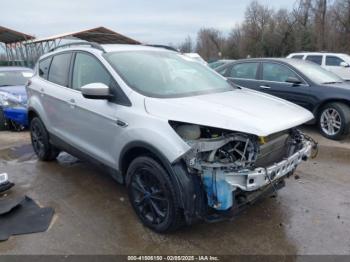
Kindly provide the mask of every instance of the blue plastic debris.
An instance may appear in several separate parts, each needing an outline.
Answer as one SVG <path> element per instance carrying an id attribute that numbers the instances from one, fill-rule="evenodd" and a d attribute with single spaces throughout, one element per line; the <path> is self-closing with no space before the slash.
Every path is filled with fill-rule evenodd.
<path id="1" fill-rule="evenodd" d="M 224 172 L 220 170 L 211 169 L 209 170 L 204 170 L 203 175 L 203 182 L 207 193 L 208 205 L 213 208 L 217 210 L 226 210 L 232 207 L 233 203 L 233 189 L 231 185 L 225 180 L 225 176 Z"/>
<path id="2" fill-rule="evenodd" d="M 4 108 L 3 110 L 5 117 L 5 118 L 25 127 L 28 127 L 28 112 L 26 108 Z"/>

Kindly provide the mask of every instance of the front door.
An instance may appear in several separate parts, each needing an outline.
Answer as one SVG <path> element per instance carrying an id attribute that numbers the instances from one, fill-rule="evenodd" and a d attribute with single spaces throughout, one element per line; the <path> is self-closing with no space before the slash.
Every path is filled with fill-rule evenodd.
<path id="1" fill-rule="evenodd" d="M 115 142 L 122 128 L 117 125 L 117 116 L 122 106 L 108 100 L 92 99 L 84 98 L 81 93 L 81 87 L 87 84 L 96 83 L 102 83 L 108 86 L 112 89 L 116 83 L 107 70 L 98 59 L 91 54 L 84 52 L 78 52 L 75 57 L 73 66 L 72 67 L 71 90 L 69 102 L 71 123 L 67 127 L 68 131 L 72 138 L 72 143 L 80 150 L 108 165 L 113 167 L 116 161 L 114 156 Z"/>
<path id="2" fill-rule="evenodd" d="M 286 65 L 272 62 L 264 62 L 262 65 L 261 75 L 261 79 L 259 82 L 259 86 L 260 90 L 267 93 L 281 98 L 290 101 L 312 111 L 313 107 L 313 100 L 310 94 L 309 87 L 305 81 L 290 68 Z M 301 84 L 295 84 L 286 82 L 288 78 L 292 78 L 290 77 L 300 80 Z"/>

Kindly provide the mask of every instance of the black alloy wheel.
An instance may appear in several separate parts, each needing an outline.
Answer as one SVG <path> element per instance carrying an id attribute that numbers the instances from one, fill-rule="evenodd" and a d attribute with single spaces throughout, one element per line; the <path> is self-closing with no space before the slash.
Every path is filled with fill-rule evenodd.
<path id="1" fill-rule="evenodd" d="M 49 137 L 48 133 L 41 120 L 37 117 L 34 117 L 30 123 L 30 128 L 31 140 L 34 151 L 40 160 L 45 161 L 50 161 L 54 160 L 58 156 L 59 152 L 54 146 L 49 143 Z"/>
<path id="2" fill-rule="evenodd" d="M 182 216 L 177 201 L 177 197 L 175 193 L 174 187 L 167 173 L 159 163 L 150 157 L 138 157 L 131 163 L 127 173 L 127 187 L 130 201 L 137 215 L 144 225 L 157 232 L 166 232 L 171 231 L 179 227 L 182 223 Z"/>

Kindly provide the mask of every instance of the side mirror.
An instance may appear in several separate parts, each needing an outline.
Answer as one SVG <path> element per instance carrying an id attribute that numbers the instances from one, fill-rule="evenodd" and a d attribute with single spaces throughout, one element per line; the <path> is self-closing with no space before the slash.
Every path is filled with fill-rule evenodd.
<path id="1" fill-rule="evenodd" d="M 295 84 L 293 85 L 297 85 L 302 83 L 298 78 L 294 77 L 288 77 L 285 81 L 285 82 Z"/>
<path id="2" fill-rule="evenodd" d="M 345 67 L 350 67 L 350 65 L 347 63 L 343 61 L 343 62 L 340 63 L 340 66 Z"/>
<path id="3" fill-rule="evenodd" d="M 109 99 L 114 96 L 110 94 L 110 88 L 106 85 L 102 83 L 90 83 L 92 84 L 88 84 L 81 87 L 81 91 L 83 96 L 88 99 Z"/>

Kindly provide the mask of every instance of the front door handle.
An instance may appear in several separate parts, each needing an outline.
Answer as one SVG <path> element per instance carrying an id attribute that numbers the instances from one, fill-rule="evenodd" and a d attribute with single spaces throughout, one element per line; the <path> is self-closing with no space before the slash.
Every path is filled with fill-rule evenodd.
<path id="1" fill-rule="evenodd" d="M 270 89 L 271 87 L 266 85 L 265 85 L 258 86 L 262 89 Z"/>

